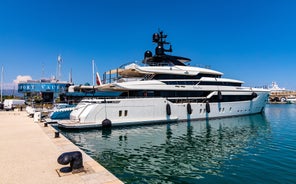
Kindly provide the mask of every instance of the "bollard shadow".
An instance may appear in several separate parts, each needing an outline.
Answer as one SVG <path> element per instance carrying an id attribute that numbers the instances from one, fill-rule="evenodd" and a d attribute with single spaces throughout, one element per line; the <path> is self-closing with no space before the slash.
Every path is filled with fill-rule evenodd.
<path id="1" fill-rule="evenodd" d="M 59 169 L 56 169 L 56 171 L 60 178 L 61 177 L 68 176 L 74 174 L 79 174 L 94 173 L 94 170 L 90 167 L 88 165 L 88 168 L 84 168 L 84 167 L 77 169 L 73 169 L 69 166 L 65 166 L 67 167 L 63 167 Z"/>
<path id="2" fill-rule="evenodd" d="M 72 172 L 72 169 L 69 165 L 68 167 L 64 167 L 59 169 L 60 172 L 63 173 L 68 173 Z"/>

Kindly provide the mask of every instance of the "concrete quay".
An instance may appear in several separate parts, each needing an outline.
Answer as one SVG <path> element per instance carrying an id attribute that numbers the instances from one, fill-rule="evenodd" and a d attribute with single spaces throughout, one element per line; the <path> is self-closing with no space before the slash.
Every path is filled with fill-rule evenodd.
<path id="1" fill-rule="evenodd" d="M 55 138 L 55 129 L 50 126 L 44 127 L 43 123 L 34 123 L 32 118 L 27 117 L 27 113 L 23 111 L 19 112 L 13 111 L 5 112 L 0 110 L 0 164 L 0 184 L 72 184 L 119 184 L 124 183 L 117 178 L 71 142 L 60 134 L 60 138 Z M 82 151 L 84 171 L 76 174 L 68 173 L 61 173 L 60 169 L 68 166 L 58 164 L 57 159 L 62 153 L 71 151 Z"/>

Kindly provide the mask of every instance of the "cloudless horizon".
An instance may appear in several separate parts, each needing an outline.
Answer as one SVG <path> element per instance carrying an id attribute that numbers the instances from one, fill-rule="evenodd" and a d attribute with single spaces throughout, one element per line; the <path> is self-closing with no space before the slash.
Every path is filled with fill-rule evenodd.
<path id="1" fill-rule="evenodd" d="M 57 59 L 60 54 L 62 58 L 62 80 L 67 82 L 71 70 L 73 82 L 77 84 L 92 83 L 92 60 L 95 61 L 97 71 L 102 75 L 105 71 L 116 68 L 125 63 L 136 61 L 141 62 L 146 50 L 154 51 L 156 45 L 152 43 L 152 34 L 161 29 L 167 36 L 167 41 L 171 43 L 173 48 L 173 55 L 191 58 L 190 66 L 203 65 L 224 73 L 223 77 L 245 81 L 244 86 L 256 87 L 270 85 L 274 80 L 281 87 L 291 90 L 296 90 L 296 61 L 296 10 L 296 1 L 290 0 L 210 0 L 206 1 L 200 0 L 144 0 L 140 1 L 132 0 L 123 1 L 119 0 L 75 0 L 71 1 L 61 0 L 28 1 L 12 0 L 1 0 L 0 5 L 0 65 L 4 67 L 4 86 L 11 87 L 18 76 L 29 76 L 34 80 L 55 76 L 57 71 Z"/>

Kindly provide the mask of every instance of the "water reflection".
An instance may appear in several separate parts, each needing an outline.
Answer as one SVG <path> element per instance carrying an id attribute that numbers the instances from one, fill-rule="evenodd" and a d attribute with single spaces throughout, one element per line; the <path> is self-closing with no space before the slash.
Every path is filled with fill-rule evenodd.
<path id="1" fill-rule="evenodd" d="M 223 167 L 225 161 L 231 159 L 237 154 L 244 152 L 257 140 L 266 137 L 270 132 L 269 124 L 261 113 L 260 115 L 245 116 L 212 120 L 184 122 L 171 124 L 147 126 L 143 126 L 115 129 L 107 131 L 98 130 L 78 131 L 73 132 L 65 131 L 62 133 L 89 154 L 96 160 L 126 183 L 193 183 L 207 175 L 223 176 Z"/>

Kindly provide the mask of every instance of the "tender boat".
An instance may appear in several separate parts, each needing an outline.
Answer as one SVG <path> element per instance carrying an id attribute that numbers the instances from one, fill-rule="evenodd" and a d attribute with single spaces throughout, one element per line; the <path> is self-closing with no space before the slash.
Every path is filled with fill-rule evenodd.
<path id="1" fill-rule="evenodd" d="M 120 96 L 115 98 L 97 99 L 90 100 L 88 104 L 81 108 L 73 110 L 70 116 L 70 120 L 58 121 L 59 127 L 66 128 L 89 128 L 146 124 L 177 121 L 185 121 L 247 115 L 259 113 L 263 111 L 269 95 L 269 90 L 261 88 L 243 87 L 243 81 L 225 78 L 222 77 L 223 73 L 207 68 L 185 65 L 192 60 L 184 57 L 168 55 L 167 52 L 172 52 L 172 46 L 165 50 L 164 45 L 169 44 L 166 40 L 166 36 L 162 31 L 153 35 L 153 42 L 157 44 L 154 57 L 151 51 L 146 51 L 144 55 L 143 67 L 136 63 L 123 66 L 117 69 L 106 72 L 106 75 L 116 74 L 116 80 L 112 78 L 114 82 L 106 83 L 106 76 L 104 77 L 105 84 L 96 87 L 103 91 L 114 91 L 121 92 Z"/>
<path id="2" fill-rule="evenodd" d="M 289 104 L 293 104 L 296 103 L 296 97 L 292 95 L 291 95 L 286 98 L 286 102 Z"/>

